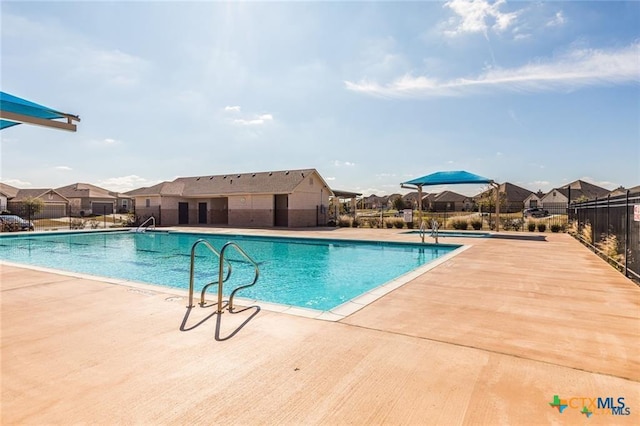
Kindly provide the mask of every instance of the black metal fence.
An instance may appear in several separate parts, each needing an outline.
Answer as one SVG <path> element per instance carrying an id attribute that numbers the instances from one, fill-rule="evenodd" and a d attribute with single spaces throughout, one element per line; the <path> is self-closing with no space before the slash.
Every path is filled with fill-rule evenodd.
<path id="1" fill-rule="evenodd" d="M 569 218 L 573 225 L 571 233 L 619 269 L 629 278 L 640 284 L 640 192 L 632 193 L 628 192 L 623 195 L 590 200 L 571 204 L 569 210 Z"/>
<path id="2" fill-rule="evenodd" d="M 45 231 L 79 229 L 100 229 L 129 226 L 133 225 L 135 218 L 132 214 L 120 213 L 103 214 L 96 214 L 89 216 L 71 216 L 67 205 L 45 205 L 41 207 L 33 208 L 21 203 L 10 203 L 0 216 L 0 232 L 27 231 Z"/>

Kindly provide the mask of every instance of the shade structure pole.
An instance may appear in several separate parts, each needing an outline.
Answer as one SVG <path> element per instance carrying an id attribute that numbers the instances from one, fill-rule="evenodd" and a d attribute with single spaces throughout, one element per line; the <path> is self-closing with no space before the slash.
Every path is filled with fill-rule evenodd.
<path id="1" fill-rule="evenodd" d="M 418 224 L 419 228 L 422 224 L 422 185 L 419 185 L 418 188 L 418 215 L 419 221 L 420 223 Z"/>
<path id="2" fill-rule="evenodd" d="M 499 188 L 499 184 L 492 182 L 491 184 L 495 186 L 496 194 L 496 232 L 499 232 L 500 228 L 499 229 L 500 224 L 499 220 L 500 220 L 499 216 L 500 212 L 500 203 Z"/>

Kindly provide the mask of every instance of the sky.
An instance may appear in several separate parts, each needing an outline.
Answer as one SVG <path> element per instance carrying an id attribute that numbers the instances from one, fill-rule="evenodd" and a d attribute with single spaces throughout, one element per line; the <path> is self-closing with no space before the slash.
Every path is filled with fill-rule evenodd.
<path id="1" fill-rule="evenodd" d="M 610 189 L 640 185 L 640 2 L 602 1 L 536 2 L 508 1 L 319 2 L 13 1 L 0 1 L 2 91 L 82 118 L 75 133 L 25 125 L 10 127 L 0 134 L 0 181 L 21 188 L 54 188 L 80 182 L 122 192 L 181 177 L 315 168 L 333 189 L 380 195 L 409 192 L 400 183 L 438 171 L 462 170 L 543 193 L 579 178 Z M 472 196 L 483 187 L 461 185 L 429 188 L 429 193 L 447 189 Z"/>

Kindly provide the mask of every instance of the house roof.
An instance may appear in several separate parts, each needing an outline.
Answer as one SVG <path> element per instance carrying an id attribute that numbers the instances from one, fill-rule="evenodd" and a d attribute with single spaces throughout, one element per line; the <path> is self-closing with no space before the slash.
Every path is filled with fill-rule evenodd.
<path id="1" fill-rule="evenodd" d="M 505 194 L 508 201 L 513 202 L 523 202 L 532 195 L 538 195 L 533 192 L 527 189 L 511 183 L 509 182 L 505 182 L 499 185 L 499 192 Z M 483 196 L 489 193 L 493 193 L 493 188 L 488 190 L 484 191 L 474 197 L 474 198 L 478 198 Z"/>
<path id="2" fill-rule="evenodd" d="M 107 190 L 94 185 L 89 184 L 85 183 L 77 183 L 58 188 L 56 188 L 56 191 L 63 196 L 67 198 L 116 198 Z"/>
<path id="3" fill-rule="evenodd" d="M 314 174 L 320 178 L 320 184 L 325 186 L 331 195 L 333 193 L 326 183 L 315 169 L 299 169 L 295 170 L 247 173 L 237 173 L 221 175 L 209 175 L 178 178 L 170 182 L 165 182 L 149 187 L 127 192 L 128 196 L 138 196 L 151 195 L 193 197 L 200 196 L 214 196 L 234 194 L 285 194 L 293 192 L 309 175 Z"/>
<path id="4" fill-rule="evenodd" d="M 610 191 L 606 189 L 590 183 L 580 180 L 576 180 L 560 188 L 556 188 L 551 191 L 557 191 L 569 199 L 569 192 L 568 188 L 571 188 L 571 201 L 581 198 L 592 199 L 606 197 Z"/>
<path id="5" fill-rule="evenodd" d="M 2 194 L 8 198 L 9 199 L 14 198 L 17 194 L 19 190 L 19 189 L 9 185 L 8 184 L 0 183 L 0 194 Z"/>
<path id="6" fill-rule="evenodd" d="M 464 195 L 447 190 L 440 193 L 433 197 L 432 202 L 463 202 L 470 198 Z"/>
<path id="7" fill-rule="evenodd" d="M 65 197 L 58 193 L 56 190 L 48 188 L 30 188 L 28 189 L 19 189 L 17 194 L 11 201 L 17 202 L 22 201 L 28 198 L 42 198 L 46 194 L 51 192 L 68 201 Z"/>

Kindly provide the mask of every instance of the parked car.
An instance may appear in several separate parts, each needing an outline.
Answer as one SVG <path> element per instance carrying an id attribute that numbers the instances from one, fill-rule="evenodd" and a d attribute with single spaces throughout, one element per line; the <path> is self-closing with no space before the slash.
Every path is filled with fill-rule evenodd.
<path id="1" fill-rule="evenodd" d="M 549 212 L 540 208 L 528 208 L 530 209 L 526 209 L 522 212 L 524 217 L 528 217 L 539 218 L 549 216 Z"/>
<path id="2" fill-rule="evenodd" d="M 34 230 L 34 225 L 32 222 L 25 220 L 20 217 L 16 215 L 12 215 L 2 214 L 0 217 L 0 222 L 2 225 L 2 229 L 9 228 L 9 230 L 19 230 L 23 231 L 28 230 Z"/>

